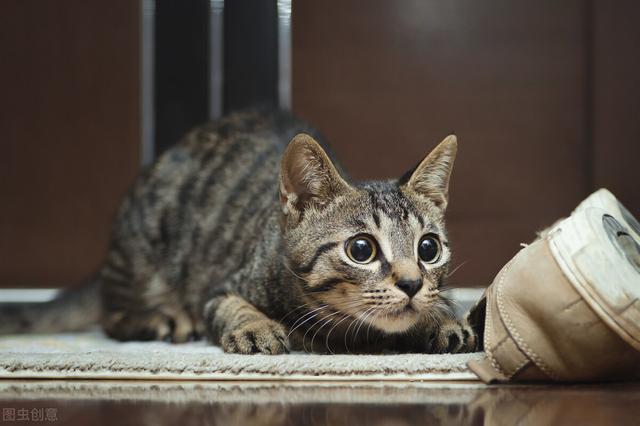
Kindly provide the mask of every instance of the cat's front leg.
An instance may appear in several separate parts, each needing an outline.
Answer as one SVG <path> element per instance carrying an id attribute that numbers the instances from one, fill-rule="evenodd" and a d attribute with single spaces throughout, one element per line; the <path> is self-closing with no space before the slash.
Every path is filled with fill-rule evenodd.
<path id="1" fill-rule="evenodd" d="M 240 296 L 231 294 L 225 294 L 213 298 L 205 305 L 204 315 L 208 337 L 212 343 L 220 345 L 225 352 L 245 354 L 280 354 L 289 352 L 289 346 L 285 326 L 267 317 L 250 303 Z"/>
<path id="2" fill-rule="evenodd" d="M 453 318 L 443 320 L 439 325 L 435 327 L 427 338 L 428 353 L 457 353 L 472 352 L 476 350 L 477 346 L 477 337 L 472 329 L 465 320 L 459 320 Z"/>
<path id="3" fill-rule="evenodd" d="M 457 320 L 452 317 L 439 318 L 437 322 L 433 320 L 425 320 L 416 326 L 413 331 L 404 335 L 395 342 L 395 350 L 401 351 L 420 353 L 455 353 L 472 352 L 477 350 L 477 338 L 471 327 L 463 320 Z"/>

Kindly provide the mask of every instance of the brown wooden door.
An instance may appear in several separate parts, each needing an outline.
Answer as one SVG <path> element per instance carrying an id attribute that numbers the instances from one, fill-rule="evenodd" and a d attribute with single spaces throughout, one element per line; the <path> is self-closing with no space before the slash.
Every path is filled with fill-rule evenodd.
<path id="1" fill-rule="evenodd" d="M 636 167 L 640 154 L 639 96 L 638 3 L 567 1 L 517 2 L 497 0 L 479 2 L 471 0 L 438 1 L 332 0 L 320 2 L 295 2 L 293 12 L 293 109 L 323 131 L 354 178 L 377 178 L 401 175 L 450 132 L 459 135 L 459 153 L 453 176 L 448 216 L 456 264 L 466 263 L 451 279 L 457 285 L 486 285 L 523 242 L 532 241 L 534 233 L 569 212 L 587 194 L 600 185 L 608 186 L 640 214 L 639 174 Z"/>
<path id="2" fill-rule="evenodd" d="M 323 131 L 352 175 L 357 178 L 396 177 L 419 160 L 446 135 L 453 132 L 459 136 L 460 150 L 453 178 L 449 220 L 457 264 L 468 262 L 451 278 L 456 285 L 484 285 L 534 232 L 569 212 L 587 193 L 600 186 L 610 187 L 634 213 L 640 214 L 638 159 L 640 155 L 640 56 L 638 52 L 640 3 L 630 0 L 557 1 L 459 0 L 326 0 L 293 2 L 293 109 Z M 138 1 L 55 0 L 5 0 L 0 2 L 0 277 L 0 287 L 74 285 L 97 269 L 104 255 L 111 221 L 120 199 L 138 171 L 140 138 L 139 62 L 140 20 Z"/>
<path id="3" fill-rule="evenodd" d="M 112 218 L 118 202 L 139 169 L 139 99 L 138 68 L 139 20 L 137 1 L 119 0 L 106 2 L 94 0 L 2 0 L 0 7 L 0 287 L 51 287 L 77 284 L 97 269 L 104 256 Z"/>

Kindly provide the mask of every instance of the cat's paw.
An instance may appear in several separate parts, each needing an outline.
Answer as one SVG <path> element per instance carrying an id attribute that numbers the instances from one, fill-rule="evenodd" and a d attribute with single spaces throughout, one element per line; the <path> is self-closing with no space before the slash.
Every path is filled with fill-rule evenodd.
<path id="1" fill-rule="evenodd" d="M 431 338 L 431 352 L 436 353 L 457 353 L 472 352 L 477 349 L 477 337 L 471 327 L 464 321 L 460 322 L 455 320 L 447 320 L 441 325 Z"/>
<path id="2" fill-rule="evenodd" d="M 161 340 L 166 342 L 181 343 L 199 339 L 199 334 L 191 318 L 185 313 L 181 311 L 163 312 L 159 310 L 154 310 L 141 313 L 121 311 L 110 313 L 103 318 L 102 324 L 105 331 L 109 336 L 118 340 L 125 341 L 138 340 L 142 341 Z"/>
<path id="3" fill-rule="evenodd" d="M 289 352 L 286 332 L 284 327 L 280 324 L 271 320 L 256 320 L 245 324 L 238 328 L 224 334 L 221 339 L 221 345 L 224 351 L 229 353 L 250 354 L 281 354 Z"/>

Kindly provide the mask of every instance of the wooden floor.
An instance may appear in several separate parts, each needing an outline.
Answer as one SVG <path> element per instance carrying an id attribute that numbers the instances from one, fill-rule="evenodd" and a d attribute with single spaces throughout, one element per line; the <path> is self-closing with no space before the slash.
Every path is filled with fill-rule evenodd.
<path id="1" fill-rule="evenodd" d="M 2 410 L 1 426 L 14 424 L 105 425 L 179 425 L 200 424 L 223 425 L 394 425 L 433 424 L 512 425 L 516 424 L 613 425 L 638 424 L 640 420 L 640 384 L 583 385 L 563 386 L 487 386 L 477 383 L 381 383 L 209 382 L 153 382 L 124 381 L 118 382 L 94 381 L 79 382 L 0 381 L 0 406 Z"/>

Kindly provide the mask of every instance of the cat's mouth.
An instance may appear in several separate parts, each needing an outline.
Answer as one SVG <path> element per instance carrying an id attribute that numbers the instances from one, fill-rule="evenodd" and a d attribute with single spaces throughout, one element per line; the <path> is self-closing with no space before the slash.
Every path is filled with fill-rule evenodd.
<path id="1" fill-rule="evenodd" d="M 394 311 L 389 316 L 400 317 L 413 314 L 417 314 L 417 312 L 415 308 L 410 304 L 412 303 L 407 303 L 405 306 L 398 309 Z"/>
<path id="2" fill-rule="evenodd" d="M 377 316 L 371 322 L 378 328 L 387 332 L 397 333 L 398 332 L 402 332 L 413 326 L 419 318 L 418 312 L 413 305 L 409 303 L 394 310 L 387 311 L 382 315 Z"/>

